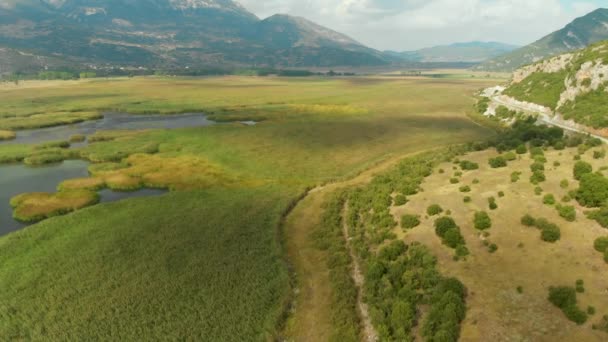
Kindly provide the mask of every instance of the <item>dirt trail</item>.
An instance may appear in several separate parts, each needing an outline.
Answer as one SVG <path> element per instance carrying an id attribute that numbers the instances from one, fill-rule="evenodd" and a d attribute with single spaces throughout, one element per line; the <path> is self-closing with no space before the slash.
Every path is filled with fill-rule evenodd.
<path id="1" fill-rule="evenodd" d="M 357 258 L 350 242 L 349 233 L 349 228 L 345 220 L 343 220 L 343 233 L 350 256 L 351 256 L 353 269 L 352 274 L 353 279 L 357 288 L 357 303 L 361 320 L 363 336 L 364 342 L 375 342 L 379 340 L 378 335 L 372 323 L 367 304 L 363 300 L 363 288 L 365 279 L 363 275 Z M 348 203 L 346 203 L 343 212 L 343 218 L 345 218 L 348 211 Z"/>
<path id="2" fill-rule="evenodd" d="M 426 151 L 416 151 L 418 152 L 389 157 L 384 161 L 349 180 L 332 183 L 312 189 L 306 197 L 302 199 L 287 217 L 284 232 L 286 239 L 287 254 L 295 273 L 297 283 L 295 307 L 288 321 L 283 334 L 288 341 L 328 341 L 333 329 L 331 323 L 331 291 L 329 280 L 329 272 L 326 266 L 327 255 L 313 245 L 310 235 L 321 221 L 324 203 L 327 195 L 341 188 L 366 184 L 377 174 L 384 171 L 393 166 L 406 157 L 425 152 Z M 366 327 L 366 340 L 371 341 L 367 336 L 375 336 L 368 334 Z M 362 284 L 363 279 L 355 280 Z"/>

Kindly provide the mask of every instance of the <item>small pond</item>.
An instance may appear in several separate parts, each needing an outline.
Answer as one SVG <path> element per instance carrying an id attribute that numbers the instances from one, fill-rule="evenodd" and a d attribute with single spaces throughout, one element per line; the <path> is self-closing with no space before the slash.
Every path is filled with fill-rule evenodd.
<path id="1" fill-rule="evenodd" d="M 9 202 L 11 198 L 19 194 L 30 192 L 55 192 L 58 184 L 65 180 L 75 178 L 87 177 L 88 173 L 87 168 L 89 164 L 83 161 L 65 161 L 63 163 L 51 166 L 34 168 L 23 165 L 9 165 L 0 167 L 0 236 L 20 229 L 28 225 L 16 221 L 12 219 L 12 209 Z M 167 192 L 163 190 L 151 189 L 144 189 L 134 192 L 115 192 L 107 189 L 99 192 L 101 203 L 117 201 L 128 198 L 160 195 Z"/>

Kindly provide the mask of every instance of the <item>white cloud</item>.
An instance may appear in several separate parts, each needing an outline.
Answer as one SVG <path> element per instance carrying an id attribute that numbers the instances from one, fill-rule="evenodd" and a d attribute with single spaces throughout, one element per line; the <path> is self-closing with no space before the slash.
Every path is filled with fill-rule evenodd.
<path id="1" fill-rule="evenodd" d="M 406 50 L 453 42 L 474 40 L 495 41 L 524 45 L 562 27 L 575 18 L 589 12 L 598 7 L 596 0 L 578 0 L 566 8 L 563 1 L 557 0 L 240 0 L 243 5 L 261 17 L 266 17 L 273 14 L 280 13 L 302 16 L 348 35 L 372 47 L 380 49 Z"/>

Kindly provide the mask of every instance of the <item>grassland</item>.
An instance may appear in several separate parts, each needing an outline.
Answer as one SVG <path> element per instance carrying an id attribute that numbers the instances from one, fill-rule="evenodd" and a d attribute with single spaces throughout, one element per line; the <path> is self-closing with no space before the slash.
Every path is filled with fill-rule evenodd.
<path id="1" fill-rule="evenodd" d="M 545 152 L 547 180 L 539 185 L 543 190 L 541 196 L 535 193 L 536 185 L 530 183 L 532 158 L 527 153 L 503 168 L 491 168 L 487 161 L 499 154 L 493 150 L 471 153 L 459 158 L 479 164 L 479 170 L 463 171 L 453 163 L 447 162 L 438 165 L 435 172 L 422 183 L 423 192 L 409 197 L 407 204 L 390 208 L 396 222 L 406 213 L 423 213 L 431 204 L 439 204 L 444 210 L 448 210 L 460 227 L 470 253 L 465 259 L 455 260 L 453 251 L 442 243 L 433 230 L 434 218 L 421 215 L 421 225 L 410 230 L 394 229 L 396 235 L 408 243 L 421 242 L 430 247 L 438 258 L 441 273 L 461 279 L 471 293 L 467 299 L 468 311 L 462 330 L 461 341 L 477 341 L 481 339 L 505 340 L 566 341 L 602 341 L 607 339 L 606 333 L 591 329 L 593 324 L 599 325 L 602 316 L 608 312 L 608 302 L 605 297 L 604 275 L 608 267 L 601 255 L 593 249 L 595 239 L 607 233 L 598 223 L 585 217 L 586 209 L 568 198 L 570 192 L 578 187 L 578 183 L 573 177 L 574 156 L 578 155 L 577 149 L 551 150 Z M 547 300 L 549 286 L 573 286 L 577 279 L 584 279 L 585 291 L 578 294 L 578 303 L 584 310 L 592 305 L 598 313 L 590 317 L 585 325 L 578 325 L 570 321 Z M 542 241 L 538 230 L 522 225 L 520 219 L 526 214 L 547 219 L 561 227 L 561 239 L 553 244 Z M 560 216 L 556 206 L 542 202 L 545 194 L 552 194 L 561 205 L 573 205 L 578 216 L 571 222 Z M 475 212 L 488 212 L 493 227 L 483 232 L 475 228 L 474 221 Z M 594 159 L 590 150 L 582 158 L 599 170 L 605 161 Z M 497 210 L 488 210 L 488 200 L 496 197 Z M 450 180 L 458 171 L 462 172 L 458 184 L 451 184 Z M 515 171 L 520 173 L 519 181 L 512 183 L 511 176 Z M 472 191 L 465 193 L 460 189 L 468 185 Z M 464 197 L 471 197 L 465 204 Z M 436 170 L 446 170 L 442 174 Z"/>
<path id="2" fill-rule="evenodd" d="M 298 79 L 229 77 L 201 79 L 142 78 L 86 81 L 6 88 L 0 92 L 0 113 L 30 116 L 45 113 L 99 113 L 107 110 L 164 114 L 202 111 L 227 120 L 246 118 L 264 120 L 252 128 L 234 124 L 166 131 L 154 130 L 97 139 L 86 147 L 67 150 L 54 148 L 38 150 L 26 145 L 0 145 L 0 161 L 82 158 L 96 163 L 91 168 L 93 180 L 73 180 L 61 186 L 75 189 L 104 186 L 162 186 L 177 190 L 169 195 L 96 206 L 59 218 L 53 218 L 0 239 L 0 283 L 1 291 L 0 335 L 15 339 L 140 339 L 165 337 L 169 339 L 238 340 L 264 340 L 276 334 L 276 325 L 290 296 L 288 274 L 278 232 L 283 213 L 306 188 L 355 175 L 380 162 L 423 149 L 485 138 L 493 133 L 469 120 L 465 114 L 474 104 L 471 94 L 491 82 L 478 80 L 374 78 L 324 79 Z M 285 245 L 294 247 L 309 237 L 310 225 L 321 212 L 313 209 L 297 228 L 289 224 L 281 230 Z M 299 288 L 305 281 L 298 253 L 289 250 Z M 296 316 L 287 334 L 298 339 L 307 323 Z M 325 304 L 313 310 L 331 315 L 332 308 Z M 327 284 L 319 283 L 319 291 L 332 296 Z M 319 264 L 313 272 L 327 272 Z M 308 339 L 315 340 L 315 332 L 309 332 Z"/>

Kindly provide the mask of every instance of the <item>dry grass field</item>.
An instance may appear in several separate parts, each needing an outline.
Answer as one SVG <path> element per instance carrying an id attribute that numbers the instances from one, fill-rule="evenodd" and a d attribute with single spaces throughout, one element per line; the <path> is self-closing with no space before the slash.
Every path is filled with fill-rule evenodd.
<path id="1" fill-rule="evenodd" d="M 454 261 L 453 251 L 442 244 L 433 227 L 434 218 L 422 217 L 420 226 L 404 233 L 400 228 L 394 231 L 407 242 L 418 241 L 430 247 L 438 258 L 442 273 L 459 278 L 467 287 L 470 293 L 467 299 L 468 310 L 461 337 L 461 341 L 605 341 L 608 337 L 606 333 L 592 330 L 592 324 L 599 323 L 603 315 L 608 314 L 608 286 L 605 279 L 608 266 L 593 247 L 595 238 L 606 235 L 606 231 L 597 223 L 585 217 L 583 208 L 574 200 L 567 204 L 576 207 L 577 221 L 569 222 L 559 216 L 555 207 L 543 204 L 544 194 L 553 194 L 559 204 L 568 191 L 578 189 L 578 182 L 573 179 L 573 159 L 577 152 L 575 148 L 562 151 L 546 151 L 547 181 L 538 185 L 543 189 L 543 195 L 536 195 L 535 186 L 529 182 L 533 160 L 526 154 L 505 168 L 492 169 L 487 160 L 498 155 L 495 151 L 474 152 L 460 158 L 480 164 L 479 170 L 464 171 L 458 184 L 451 184 L 455 164 L 445 163 L 439 166 L 445 173 L 436 172 L 422 183 L 423 192 L 411 197 L 406 205 L 392 208 L 396 221 L 405 213 L 415 214 L 424 213 L 429 205 L 438 204 L 452 216 L 460 227 L 470 253 L 466 260 Z M 578 279 L 584 280 L 586 292 L 578 295 L 579 306 L 584 310 L 589 306 L 596 307 L 597 313 L 581 326 L 569 321 L 562 312 L 547 300 L 549 286 L 573 286 Z M 526 214 L 547 219 L 561 227 L 562 239 L 555 243 L 541 241 L 539 229 L 522 225 L 520 219 Z M 476 211 L 488 211 L 493 223 L 487 238 L 473 227 L 473 218 Z M 590 151 L 582 159 L 594 165 L 595 171 L 608 164 L 604 159 L 594 160 Z M 496 197 L 498 209 L 490 210 L 487 203 L 490 197 Z M 489 252 L 484 239 L 499 246 L 495 253 Z M 516 171 L 521 172 L 520 181 L 511 183 L 511 174 Z M 460 187 L 469 185 L 472 192 L 462 193 Z M 559 185 L 564 178 L 570 182 L 566 189 Z M 464 204 L 464 196 L 470 196 L 472 201 Z M 499 191 L 504 192 L 504 197 L 499 197 Z"/>

